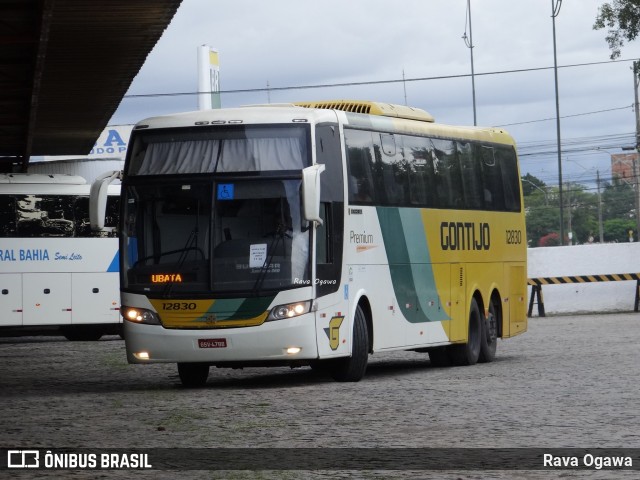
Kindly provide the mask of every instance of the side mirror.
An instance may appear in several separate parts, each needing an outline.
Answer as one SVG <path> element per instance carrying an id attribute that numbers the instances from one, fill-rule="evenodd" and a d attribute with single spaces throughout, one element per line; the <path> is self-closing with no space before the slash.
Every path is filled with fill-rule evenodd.
<path id="1" fill-rule="evenodd" d="M 122 179 L 122 171 L 113 171 L 111 172 L 107 172 L 97 177 L 91 186 L 90 192 L 89 211 L 90 225 L 92 230 L 96 231 L 100 231 L 104 230 L 105 216 L 108 190 L 108 186 L 116 179 Z"/>
<path id="2" fill-rule="evenodd" d="M 320 175 L 325 169 L 325 164 L 315 164 L 302 170 L 303 177 L 302 180 L 302 192 L 303 210 L 304 218 L 308 221 L 313 221 L 322 224 L 322 220 L 320 217 Z"/>

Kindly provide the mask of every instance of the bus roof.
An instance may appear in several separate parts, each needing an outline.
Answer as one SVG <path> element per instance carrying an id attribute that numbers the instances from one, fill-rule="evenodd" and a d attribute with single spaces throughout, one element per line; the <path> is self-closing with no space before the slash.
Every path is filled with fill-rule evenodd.
<path id="1" fill-rule="evenodd" d="M 357 100 L 330 100 L 332 101 L 309 102 L 297 102 L 293 105 L 309 108 L 339 110 L 353 113 L 357 113 L 415 120 L 433 123 L 435 120 L 433 116 L 424 110 L 417 108 L 406 106 L 380 102 L 365 101 Z"/>
<path id="2" fill-rule="evenodd" d="M 443 138 L 456 138 L 481 140 L 495 143 L 515 145 L 514 139 L 503 128 L 466 126 L 457 126 L 435 123 L 433 116 L 421 109 L 405 106 L 386 103 L 357 100 L 337 100 L 333 101 L 304 102 L 296 103 L 250 105 L 232 108 L 203 110 L 147 118 L 137 124 L 133 131 L 161 128 L 179 128 L 193 126 L 236 125 L 306 122 L 318 123 L 338 121 L 357 128 L 370 128 L 392 132 L 423 135 L 433 135 Z"/>

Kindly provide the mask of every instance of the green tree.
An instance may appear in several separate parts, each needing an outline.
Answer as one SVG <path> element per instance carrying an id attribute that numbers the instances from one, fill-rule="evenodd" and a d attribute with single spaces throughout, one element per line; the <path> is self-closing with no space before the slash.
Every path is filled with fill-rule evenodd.
<path id="1" fill-rule="evenodd" d="M 614 0 L 610 2 L 605 2 L 599 9 L 593 28 L 596 30 L 608 28 L 607 35 L 605 38 L 611 51 L 610 58 L 613 60 L 620 57 L 621 53 L 621 49 L 625 42 L 634 41 L 640 32 L 640 0 Z"/>
<path id="2" fill-rule="evenodd" d="M 546 185 L 543 181 L 534 176 L 528 173 L 522 177 L 522 183 L 523 195 L 526 196 L 536 193 L 536 191 L 545 191 Z"/>
<path id="3" fill-rule="evenodd" d="M 532 247 L 539 247 L 540 239 L 552 233 L 557 233 L 559 229 L 559 211 L 557 189 L 547 187 L 545 182 L 528 173 L 522 177 L 522 184 L 526 217 L 527 234 L 528 245 Z"/>
<path id="4" fill-rule="evenodd" d="M 603 217 L 605 221 L 610 219 L 621 218 L 635 218 L 635 193 L 633 187 L 627 183 L 623 182 L 615 178 L 613 183 L 605 183 L 602 193 Z"/>
<path id="5" fill-rule="evenodd" d="M 558 233 L 560 222 L 559 188 L 555 187 L 548 187 L 533 175 L 528 174 L 522 177 L 523 192 L 526 216 L 528 245 L 532 247 L 553 245 L 554 239 L 559 239 Z M 585 186 L 577 183 L 567 183 L 563 189 L 564 216 L 566 237 L 564 242 L 567 243 L 569 230 L 572 232 L 572 244 L 587 243 L 591 237 L 598 238 L 598 196 Z"/>
<path id="6" fill-rule="evenodd" d="M 629 231 L 633 232 L 634 241 L 638 241 L 636 229 L 636 224 L 635 220 L 623 219 L 611 219 L 604 222 L 604 240 L 610 242 L 629 242 Z"/>
<path id="7" fill-rule="evenodd" d="M 573 234 L 572 244 L 586 243 L 591 236 L 596 237 L 598 230 L 598 203 L 597 194 L 589 192 L 585 186 L 577 183 L 568 183 L 565 190 L 566 200 L 565 215 L 571 222 L 571 231 Z"/>

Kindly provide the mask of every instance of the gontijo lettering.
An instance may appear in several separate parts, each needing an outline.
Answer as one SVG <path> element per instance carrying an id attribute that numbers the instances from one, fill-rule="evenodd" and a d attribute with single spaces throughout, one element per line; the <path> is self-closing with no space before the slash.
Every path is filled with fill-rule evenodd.
<path id="1" fill-rule="evenodd" d="M 490 228 L 488 223 L 458 222 L 442 222 L 440 228 L 441 244 L 442 250 L 489 250 L 490 246 Z"/>

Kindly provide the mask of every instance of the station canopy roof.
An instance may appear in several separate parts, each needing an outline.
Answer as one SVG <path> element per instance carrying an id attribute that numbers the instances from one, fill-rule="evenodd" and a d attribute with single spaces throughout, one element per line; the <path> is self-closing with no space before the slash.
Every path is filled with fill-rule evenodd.
<path id="1" fill-rule="evenodd" d="M 16 165 L 25 170 L 32 155 L 85 155 L 90 151 L 149 54 L 171 21 L 182 0 L 0 0 L 0 171 Z"/>

